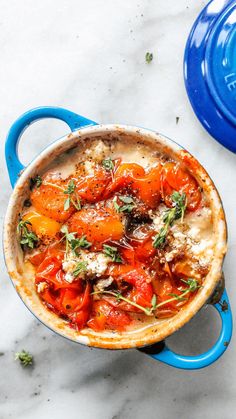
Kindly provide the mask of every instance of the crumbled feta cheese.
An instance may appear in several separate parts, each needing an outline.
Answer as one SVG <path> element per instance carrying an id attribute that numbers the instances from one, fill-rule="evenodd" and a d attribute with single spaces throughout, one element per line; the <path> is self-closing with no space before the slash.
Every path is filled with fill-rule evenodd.
<path id="1" fill-rule="evenodd" d="M 184 218 L 184 223 L 180 220 L 176 220 L 173 225 L 169 230 L 168 235 L 168 250 L 164 256 L 166 261 L 169 262 L 181 253 L 191 254 L 198 259 L 200 264 L 205 265 L 209 264 L 213 256 L 214 250 L 214 244 L 212 240 L 212 227 L 211 218 L 212 214 L 210 208 L 203 207 L 193 213 L 187 213 Z M 166 206 L 162 204 L 157 211 L 150 215 L 153 221 L 153 229 L 158 232 L 164 226 L 163 219 L 163 213 L 167 210 Z"/>
<path id="2" fill-rule="evenodd" d="M 44 291 L 47 287 L 47 283 L 45 282 L 39 282 L 41 283 L 37 284 L 37 289 L 38 293 L 40 293 Z"/>
<path id="3" fill-rule="evenodd" d="M 213 243 L 211 239 L 208 240 L 202 240 L 198 243 L 191 246 L 191 250 L 195 257 L 199 258 L 199 259 L 202 264 L 209 264 L 213 256 Z"/>
<path id="4" fill-rule="evenodd" d="M 106 154 L 108 154 L 109 150 L 109 147 L 102 142 L 104 141 L 98 140 L 88 149 L 84 152 L 89 156 L 90 156 L 95 160 L 100 161 L 104 159 Z"/>
<path id="5" fill-rule="evenodd" d="M 104 274 L 107 268 L 109 261 L 110 263 L 112 259 L 100 252 L 94 253 L 96 252 L 88 252 L 81 250 L 79 255 L 75 256 L 74 254 L 70 253 L 66 256 L 62 264 L 63 271 L 66 273 L 65 278 L 66 281 L 72 283 L 75 278 L 73 273 L 76 268 L 78 263 L 85 262 L 86 270 L 81 272 L 77 277 L 82 279 L 86 276 L 94 276 L 98 277 Z"/>

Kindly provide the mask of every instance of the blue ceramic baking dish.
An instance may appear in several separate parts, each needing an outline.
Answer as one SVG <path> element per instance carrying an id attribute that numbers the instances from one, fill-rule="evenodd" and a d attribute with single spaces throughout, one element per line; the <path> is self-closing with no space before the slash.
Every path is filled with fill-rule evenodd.
<path id="1" fill-rule="evenodd" d="M 6 140 L 6 160 L 11 184 L 14 189 L 9 202 L 4 227 L 4 250 L 6 263 L 10 277 L 20 297 L 32 313 L 50 329 L 73 341 L 90 346 L 112 349 L 136 348 L 155 359 L 177 368 L 188 369 L 199 369 L 214 363 L 225 351 L 230 341 L 232 332 L 232 316 L 228 297 L 222 281 L 222 265 L 226 248 L 226 225 L 221 201 L 214 185 L 208 175 L 196 159 L 180 146 L 166 137 L 154 131 L 135 127 L 115 125 L 100 125 L 95 122 L 74 113 L 68 110 L 56 107 L 40 107 L 27 112 L 17 119 L 11 127 Z M 21 257 L 18 243 L 15 236 L 18 213 L 26 193 L 29 178 L 37 173 L 57 155 L 76 145 L 82 138 L 111 135 L 116 136 L 135 135 L 141 138 L 146 137 L 167 148 L 178 157 L 181 153 L 185 153 L 185 157 L 189 156 L 198 168 L 197 176 L 208 185 L 214 211 L 218 221 L 216 225 L 217 248 L 211 274 L 197 296 L 178 318 L 178 314 L 166 322 L 162 322 L 159 326 L 137 336 L 133 335 L 113 337 L 94 337 L 88 333 L 80 334 L 64 325 L 43 307 L 36 294 L 32 285 L 32 278 L 22 277 L 22 271 L 19 267 Z M 164 339 L 188 322 L 205 304 L 213 304 L 220 316 L 222 325 L 219 337 L 211 349 L 204 353 L 197 356 L 183 356 L 174 352 L 165 344 Z M 17 148 L 21 135 L 28 126 L 36 121 L 45 118 L 54 118 L 64 121 L 71 130 L 69 134 L 51 144 L 25 168 L 18 158 Z M 24 280 L 24 287 L 21 281 Z"/>

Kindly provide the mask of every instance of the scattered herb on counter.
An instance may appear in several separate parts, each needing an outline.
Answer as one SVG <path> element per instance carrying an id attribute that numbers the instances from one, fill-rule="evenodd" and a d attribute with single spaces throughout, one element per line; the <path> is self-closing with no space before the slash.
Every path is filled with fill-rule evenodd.
<path id="1" fill-rule="evenodd" d="M 145 56 L 145 59 L 147 63 L 151 63 L 151 62 L 153 59 L 153 53 L 147 52 Z"/>
<path id="2" fill-rule="evenodd" d="M 27 226 L 31 226 L 32 225 L 29 221 L 25 221 L 21 220 L 20 221 L 17 226 L 17 231 L 20 236 L 21 239 L 20 242 L 21 245 L 24 245 L 31 249 L 33 249 L 37 244 L 39 240 L 37 236 L 33 232 L 29 230 Z"/>
<path id="3" fill-rule="evenodd" d="M 17 352 L 15 355 L 15 360 L 19 360 L 21 364 L 25 367 L 30 366 L 33 364 L 33 357 L 30 353 L 25 351 L 25 350 L 20 351 L 22 352 Z"/>
<path id="4" fill-rule="evenodd" d="M 160 231 L 155 237 L 153 243 L 153 247 L 155 248 L 159 248 L 164 246 L 166 242 L 166 238 L 168 233 L 169 228 L 173 225 L 174 221 L 180 219 L 180 217 L 183 221 L 184 214 L 186 209 L 186 195 L 184 192 L 182 195 L 178 192 L 174 191 L 171 197 L 174 206 L 166 211 L 165 212 L 163 218 L 164 225 L 160 230 Z"/>
<path id="5" fill-rule="evenodd" d="M 38 188 L 40 187 L 42 183 L 42 179 L 41 176 L 37 175 L 33 178 L 30 178 L 30 190 L 33 190 L 34 187 Z"/>
<path id="6" fill-rule="evenodd" d="M 102 165 L 106 171 L 112 171 L 114 170 L 114 166 L 113 162 L 111 158 L 106 158 L 108 159 L 104 159 L 102 162 Z"/>
<path id="7" fill-rule="evenodd" d="M 103 244 L 103 253 L 111 258 L 113 262 L 122 263 L 122 259 L 119 253 L 118 254 L 118 249 L 116 247 Z"/>

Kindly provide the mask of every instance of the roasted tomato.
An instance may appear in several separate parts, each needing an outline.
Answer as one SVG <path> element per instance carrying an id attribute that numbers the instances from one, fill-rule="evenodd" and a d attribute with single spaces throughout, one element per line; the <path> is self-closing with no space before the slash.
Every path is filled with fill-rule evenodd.
<path id="1" fill-rule="evenodd" d="M 86 177 L 76 182 L 76 191 L 79 197 L 85 202 L 91 203 L 95 203 L 102 199 L 107 186 L 111 179 L 111 173 L 105 170 L 101 167 L 96 167 L 94 170 L 94 174 Z"/>
<path id="2" fill-rule="evenodd" d="M 155 209 L 160 202 L 161 196 L 160 192 L 161 186 L 161 171 L 162 165 L 157 165 L 159 166 L 154 167 L 146 174 L 139 178 L 133 178 L 132 187 L 136 196 L 150 208 Z"/>
<path id="3" fill-rule="evenodd" d="M 153 234 L 150 234 L 145 240 L 138 242 L 135 246 L 135 255 L 137 259 L 143 262 L 146 262 L 155 255 L 156 251 L 156 250 L 153 246 Z"/>
<path id="4" fill-rule="evenodd" d="M 120 164 L 114 174 L 112 183 L 107 188 L 104 196 L 107 198 L 108 197 L 112 194 L 117 191 L 120 191 L 132 185 L 133 179 L 138 178 L 139 178 L 145 175 L 145 172 L 142 166 L 139 165 L 134 163 L 122 163 L 124 164 Z"/>
<path id="5" fill-rule="evenodd" d="M 66 302 L 67 306 L 71 307 L 71 314 L 68 314 L 69 319 L 71 320 L 72 326 L 75 326 L 77 330 L 80 330 L 85 327 L 89 318 L 91 302 L 91 287 L 89 283 L 87 283 L 84 292 L 75 298 L 76 299 L 66 297 Z"/>
<path id="6" fill-rule="evenodd" d="M 116 191 L 120 191 L 126 189 L 138 198 L 145 204 L 150 208 L 156 208 L 160 201 L 160 185 L 161 165 L 154 167 L 146 174 L 143 167 L 137 164 L 133 163 L 124 163 L 119 166 L 114 174 L 114 178 L 112 183 L 110 184 L 105 193 L 107 197 L 108 196 Z"/>
<path id="7" fill-rule="evenodd" d="M 64 251 L 57 246 L 48 249 L 45 253 L 43 261 L 37 266 L 35 278 L 35 283 L 38 284 L 45 281 L 52 286 L 55 291 L 61 288 L 71 288 L 80 289 L 80 283 L 78 280 L 71 283 L 68 283 L 65 279 L 65 274 L 62 269 L 62 261 L 64 257 Z"/>
<path id="8" fill-rule="evenodd" d="M 33 190 L 30 196 L 30 199 L 33 205 L 39 213 L 56 221 L 62 223 L 66 221 L 76 210 L 74 206 L 70 205 L 68 209 L 64 210 L 65 201 L 69 195 L 65 195 L 64 191 L 67 187 L 68 181 L 66 182 L 58 179 L 58 180 L 51 179 L 47 177 L 44 180 L 41 186 Z"/>
<path id="9" fill-rule="evenodd" d="M 128 265 L 126 268 L 127 272 L 123 272 L 119 275 L 117 275 L 116 280 L 120 289 L 124 288 L 124 296 L 133 302 L 137 303 L 145 308 L 149 308 L 152 306 L 151 302 L 153 295 L 153 288 L 151 283 L 151 278 L 147 275 L 142 267 L 137 267 L 135 268 Z M 135 312 L 142 312 L 142 310 L 138 308 L 127 302 L 122 301 L 117 303 L 117 300 L 109 297 L 111 304 L 118 308 L 126 311 Z"/>
<path id="10" fill-rule="evenodd" d="M 85 208 L 78 212 L 77 212 L 69 219 L 68 224 L 69 231 L 75 232 L 80 236 L 86 235 L 88 241 L 94 244 L 104 243 L 109 240 L 120 240 L 124 233 L 124 227 L 119 214 L 116 214 L 112 209 L 108 208 Z"/>
<path id="11" fill-rule="evenodd" d="M 57 234 L 60 230 L 61 226 L 61 224 L 54 220 L 39 213 L 35 211 L 29 211 L 23 216 L 23 220 L 25 221 L 29 221 L 31 224 L 32 231 L 44 242 L 46 243 L 51 241 Z"/>
<path id="12" fill-rule="evenodd" d="M 104 330 L 106 326 L 110 329 L 114 329 L 119 331 L 123 331 L 132 321 L 128 314 L 114 307 L 105 300 L 99 300 L 94 302 L 90 319 L 87 323 L 89 327 L 98 332 Z"/>
<path id="13" fill-rule="evenodd" d="M 181 193 L 185 193 L 187 198 L 187 209 L 190 211 L 195 211 L 198 207 L 201 201 L 201 191 L 199 186 L 194 178 L 184 169 L 179 166 L 181 165 L 171 162 L 167 162 L 163 167 L 161 177 L 161 188 L 164 201 L 167 206 L 171 207 L 173 204 L 171 196 L 175 190 Z"/>

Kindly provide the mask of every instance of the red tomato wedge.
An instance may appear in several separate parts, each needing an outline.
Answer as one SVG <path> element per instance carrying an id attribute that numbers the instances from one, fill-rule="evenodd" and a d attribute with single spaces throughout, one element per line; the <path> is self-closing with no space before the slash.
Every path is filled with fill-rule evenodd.
<path id="1" fill-rule="evenodd" d="M 94 301 L 90 319 L 88 322 L 88 326 L 94 330 L 98 332 L 104 330 L 105 326 L 111 329 L 114 329 L 119 331 L 123 331 L 132 321 L 128 314 L 116 308 L 112 307 L 107 301 L 104 300 Z"/>

